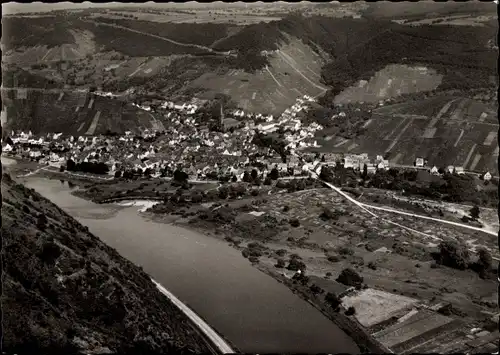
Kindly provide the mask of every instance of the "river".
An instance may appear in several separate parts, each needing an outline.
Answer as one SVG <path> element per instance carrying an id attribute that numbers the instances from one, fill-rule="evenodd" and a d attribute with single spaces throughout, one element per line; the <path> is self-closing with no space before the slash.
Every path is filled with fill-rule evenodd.
<path id="1" fill-rule="evenodd" d="M 148 221 L 138 214 L 138 207 L 119 207 L 112 205 L 98 205 L 72 195 L 69 186 L 58 181 L 30 176 L 24 183 L 52 201 L 77 219 L 91 231 L 126 258 L 143 267 L 148 274 L 174 294 L 243 352 L 253 353 L 257 352 L 346 353 L 359 353 L 359 349 L 349 337 L 322 314 L 283 285 L 253 267 L 239 252 L 220 240 L 179 227 Z"/>

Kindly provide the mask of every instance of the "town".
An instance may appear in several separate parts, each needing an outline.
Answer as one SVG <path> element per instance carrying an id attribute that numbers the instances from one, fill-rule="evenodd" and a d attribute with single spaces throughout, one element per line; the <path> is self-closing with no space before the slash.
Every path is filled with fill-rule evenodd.
<path id="1" fill-rule="evenodd" d="M 276 119 L 271 115 L 254 114 L 236 110 L 225 114 L 221 105 L 217 128 L 198 122 L 193 116 L 199 106 L 195 104 L 164 102 L 159 109 L 167 120 L 157 129 L 144 129 L 140 135 L 127 132 L 123 136 L 112 133 L 98 136 L 64 136 L 59 132 L 36 137 L 30 132 L 12 132 L 2 143 L 2 152 L 8 155 L 38 162 L 43 165 L 65 171 L 69 160 L 74 166 L 87 167 L 88 171 L 82 168 L 84 173 L 92 173 L 92 166 L 99 164 L 103 167 L 98 173 L 118 178 L 124 176 L 172 177 L 175 170 L 180 169 L 193 180 L 242 181 L 245 171 L 256 167 L 263 182 L 273 168 L 277 169 L 281 177 L 306 176 L 311 169 L 319 174 L 324 166 L 334 168 L 339 163 L 345 169 L 372 175 L 379 171 L 394 169 L 418 170 L 433 176 L 441 176 L 446 173 L 459 175 L 466 174 L 462 166 L 429 167 L 425 158 L 416 158 L 413 167 L 393 165 L 380 154 L 319 153 L 315 148 L 319 147 L 314 137 L 323 127 L 315 122 L 305 126 L 297 116 L 302 111 L 307 111 L 313 98 L 305 95 Z M 492 179 L 492 174 L 486 171 L 481 174 L 473 173 L 487 183 Z M 147 112 L 151 110 L 151 105 L 136 105 Z M 270 143 L 265 141 L 260 137 L 273 137 Z M 96 92 L 96 95 L 110 96 L 112 94 Z M 238 121 L 237 117 L 245 117 L 246 121 Z"/>

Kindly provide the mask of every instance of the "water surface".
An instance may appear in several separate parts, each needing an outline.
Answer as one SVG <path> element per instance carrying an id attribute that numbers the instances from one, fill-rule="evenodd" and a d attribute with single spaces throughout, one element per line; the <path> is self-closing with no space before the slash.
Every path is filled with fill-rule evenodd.
<path id="1" fill-rule="evenodd" d="M 126 258 L 143 267 L 145 271 L 195 311 L 220 333 L 243 352 L 294 352 L 311 353 L 328 352 L 359 353 L 359 349 L 349 337 L 317 310 L 275 280 L 256 269 L 236 250 L 221 241 L 211 237 L 175 226 L 148 221 L 140 216 L 137 211 L 138 207 L 117 207 L 113 205 L 98 205 L 71 195 L 69 186 L 58 181 L 40 178 L 30 178 L 25 181 L 27 186 L 34 189 L 75 217 L 92 232 Z"/>

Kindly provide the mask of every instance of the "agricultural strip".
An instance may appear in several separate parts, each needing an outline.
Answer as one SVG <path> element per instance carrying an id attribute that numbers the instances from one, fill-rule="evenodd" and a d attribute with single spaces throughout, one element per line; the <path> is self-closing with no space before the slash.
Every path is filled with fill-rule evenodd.
<path id="1" fill-rule="evenodd" d="M 46 61 L 45 60 L 48 55 L 54 48 L 51 49 L 50 48 L 42 58 L 42 61 Z"/>
<path id="2" fill-rule="evenodd" d="M 394 164 L 398 164 L 399 161 L 403 155 L 402 153 L 398 153 L 392 160 L 393 165 Z"/>
<path id="3" fill-rule="evenodd" d="M 451 119 L 454 120 L 458 120 L 460 117 L 462 113 L 463 109 L 468 102 L 468 100 L 467 99 L 463 99 L 456 108 L 451 116 Z"/>
<path id="4" fill-rule="evenodd" d="M 404 119 L 400 121 L 397 125 L 384 139 L 385 140 L 390 140 L 390 137 L 394 135 L 394 134 L 400 127 L 405 121 L 405 119 Z"/>
<path id="5" fill-rule="evenodd" d="M 408 129 L 413 122 L 415 120 L 411 119 L 400 132 L 391 144 L 386 150 L 385 153 L 390 152 L 397 143 L 406 130 Z"/>
<path id="6" fill-rule="evenodd" d="M 469 153 L 466 159 L 462 165 L 464 168 L 464 170 L 467 165 L 477 145 L 478 144 L 474 144 L 470 151 L 469 152 Z"/>
<path id="7" fill-rule="evenodd" d="M 82 122 L 77 131 L 80 132 L 85 124 L 85 122 Z M 78 110 L 78 107 L 77 108 Z"/>
<path id="8" fill-rule="evenodd" d="M 480 155 L 482 154 L 476 154 L 476 156 L 475 156 L 469 169 L 469 170 L 474 171 L 475 168 L 479 162 L 482 156 Z M 464 166 L 465 168 L 465 165 Z"/>
<path id="9" fill-rule="evenodd" d="M 339 143 L 338 143 L 333 147 L 337 148 L 343 145 L 349 141 L 348 139 L 344 139 Z"/>
<path id="10" fill-rule="evenodd" d="M 85 134 L 88 135 L 94 135 L 95 130 L 96 130 L 100 115 L 100 111 L 97 111 L 89 128 Z"/>
<path id="11" fill-rule="evenodd" d="M 265 69 L 270 75 L 273 79 L 279 86 L 283 86 L 274 76 L 267 66 L 266 65 Z"/>
<path id="12" fill-rule="evenodd" d="M 366 128 L 372 123 L 373 119 L 369 119 L 368 121 L 364 123 L 362 127 L 365 128 Z"/>
<path id="13" fill-rule="evenodd" d="M 457 147 L 459 142 L 464 134 L 464 130 L 462 128 L 461 132 L 454 145 L 454 147 Z"/>
<path id="14" fill-rule="evenodd" d="M 491 131 L 486 138 L 483 144 L 483 145 L 488 146 L 490 146 L 494 140 L 497 134 L 497 131 Z"/>

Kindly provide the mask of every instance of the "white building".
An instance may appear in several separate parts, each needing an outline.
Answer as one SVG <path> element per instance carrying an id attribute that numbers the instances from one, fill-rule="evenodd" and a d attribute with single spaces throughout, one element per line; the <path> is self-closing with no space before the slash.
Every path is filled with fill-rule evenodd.
<path id="1" fill-rule="evenodd" d="M 489 173 L 491 172 L 486 172 L 483 176 L 483 180 L 486 181 L 490 181 L 492 177 L 493 176 Z"/>

